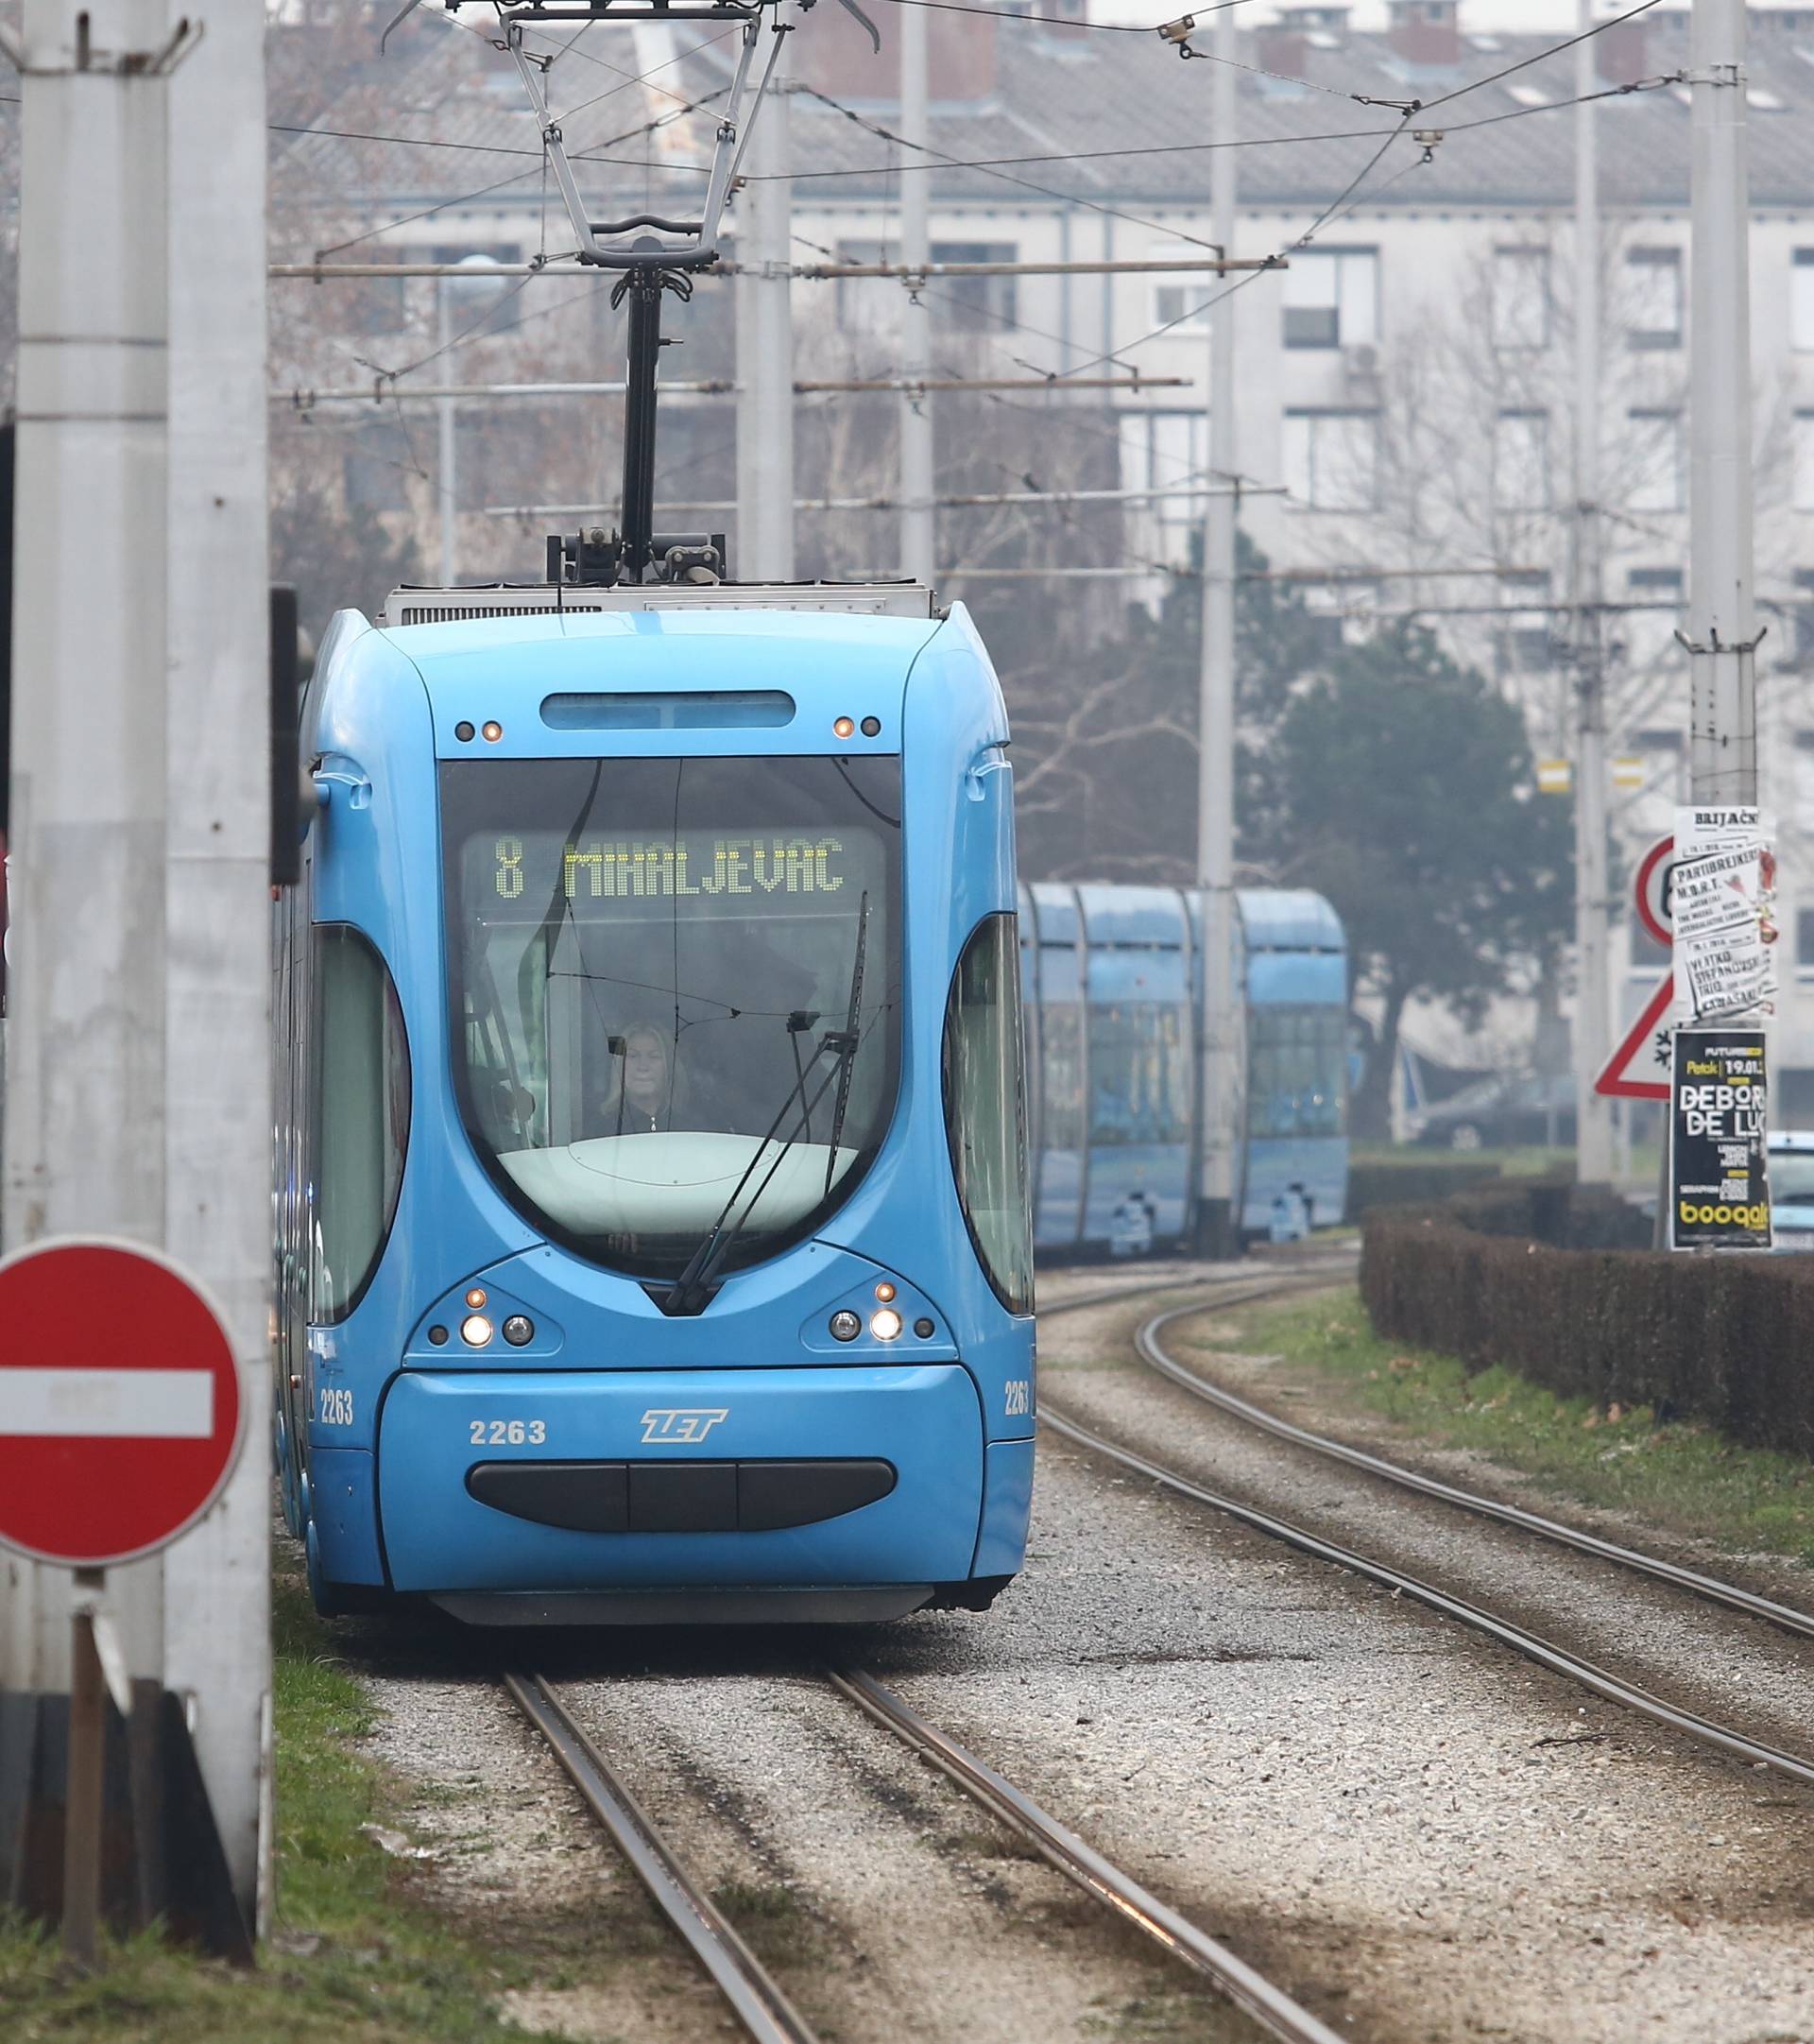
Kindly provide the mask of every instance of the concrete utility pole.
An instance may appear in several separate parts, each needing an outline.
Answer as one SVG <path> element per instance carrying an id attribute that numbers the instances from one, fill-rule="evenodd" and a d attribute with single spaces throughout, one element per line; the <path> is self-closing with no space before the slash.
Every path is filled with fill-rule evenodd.
<path id="1" fill-rule="evenodd" d="M 445 395 L 437 402 L 437 440 L 436 492 L 439 507 L 440 561 L 439 583 L 445 588 L 455 584 L 457 564 L 457 507 L 458 495 L 456 421 L 454 397 Z M 454 383 L 456 367 L 454 352 L 451 300 L 455 286 L 454 279 L 443 277 L 436 285 L 438 357 L 448 383 Z"/>
<path id="2" fill-rule="evenodd" d="M 166 1555 L 166 1684 L 194 1700 L 196 1747 L 244 1916 L 261 1931 L 269 1893 L 269 693 L 265 356 L 265 97 L 263 10 L 237 0 L 208 0 L 202 36 L 174 74 L 170 139 L 169 759 L 165 884 L 167 923 L 165 1246 L 218 1300 L 238 1358 L 245 1449 L 222 1499 Z"/>
<path id="3" fill-rule="evenodd" d="M 1752 413 L 1749 297 L 1749 170 L 1746 90 L 1747 20 L 1744 0 L 1693 0 L 1691 54 L 1693 178 L 1691 549 L 1688 635 L 1692 659 L 1690 796 L 1694 804 L 1751 804 L 1757 800 Z"/>
<path id="4" fill-rule="evenodd" d="M 1573 1041 L 1578 1128 L 1577 1177 L 1583 1184 L 1610 1184 L 1614 1170 L 1612 1101 L 1595 1091 L 1595 1081 L 1611 1050 L 1605 667 L 1603 633 L 1603 526 L 1601 514 L 1600 405 L 1601 286 L 1597 106 L 1589 98 L 1598 86 L 1594 0 L 1579 0 L 1579 27 L 1584 39 L 1576 48 L 1576 177 L 1574 299 L 1576 394 L 1572 596 L 1575 613 L 1577 996 Z"/>
<path id="5" fill-rule="evenodd" d="M 923 386 L 932 377 L 930 311 L 915 274 L 904 282 L 901 330 L 902 380 L 909 386 L 900 402 L 901 573 L 930 585 L 935 572 L 934 456 L 932 399 Z M 929 222 L 931 173 L 923 146 L 929 140 L 929 12 L 922 5 L 897 9 L 895 25 L 900 37 L 899 77 L 901 134 L 912 146 L 904 155 L 900 210 L 900 261 L 906 270 L 921 274 L 930 257 Z"/>
<path id="6" fill-rule="evenodd" d="M 784 44 L 749 142 L 752 180 L 743 191 L 735 294 L 737 341 L 737 531 L 733 568 L 743 580 L 787 581 L 795 576 L 795 494 L 793 335 L 791 307 L 792 103 Z"/>
<path id="7" fill-rule="evenodd" d="M 11 802 L 11 953 L 4 1164 L 6 1248 L 65 1234 L 107 1234 L 159 1247 L 165 1228 L 165 543 L 167 440 L 166 146 L 170 77 L 150 60 L 165 38 L 164 10 L 135 0 L 26 0 L 21 37 L 22 142 Z M 70 1574 L 5 1558 L 0 1683 L 9 1692 L 68 1692 Z M 107 1587 L 131 1675 L 163 1678 L 163 1562 L 155 1559 L 110 1572 Z"/>
<path id="8" fill-rule="evenodd" d="M 1237 1243 L 1239 1125 L 1241 1107 L 1241 994 L 1235 980 L 1234 804 L 1236 593 L 1238 496 L 1212 496 L 1205 512 L 1199 721 L 1198 883 L 1204 901 L 1204 984 L 1197 1237 L 1200 1252 L 1232 1254 Z M 1239 475 L 1235 346 L 1235 304 L 1225 282 L 1218 278 L 1210 318 L 1208 381 L 1208 462 L 1222 478 Z M 1238 111 L 1235 15 L 1227 9 L 1217 15 L 1212 133 L 1218 144 L 1234 139 Z M 1238 150 L 1224 146 L 1210 153 L 1212 236 L 1224 259 L 1231 255 L 1236 228 Z"/>
<path id="9" fill-rule="evenodd" d="M 7 1248 L 63 1234 L 111 1234 L 172 1253 L 222 1301 L 238 1355 L 248 1451 L 214 1511 L 163 1556 L 108 1571 L 104 1597 L 129 1673 L 183 1695 L 235 1893 L 248 1924 L 260 1921 L 268 1842 L 268 808 L 263 14 L 216 0 L 206 16 L 133 0 L 28 0 L 24 18 L 19 459 L 16 558 L 11 1008 L 5 1153 Z M 9 1560 L 0 1575 L 0 1689 L 55 1695 L 69 1690 L 70 1574 Z"/>

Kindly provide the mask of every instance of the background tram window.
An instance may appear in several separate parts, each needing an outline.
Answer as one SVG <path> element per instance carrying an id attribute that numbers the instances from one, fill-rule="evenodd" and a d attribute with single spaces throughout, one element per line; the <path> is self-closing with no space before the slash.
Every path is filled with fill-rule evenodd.
<path id="1" fill-rule="evenodd" d="M 1250 1023 L 1248 1098 L 1248 1133 L 1258 1138 L 1337 1138 L 1347 1131 L 1347 1023 L 1344 1014 L 1330 1008 L 1283 1005 L 1255 1007 Z"/>
<path id="2" fill-rule="evenodd" d="M 1043 1149 L 1074 1152 L 1084 1146 L 1084 1077 L 1081 1054 L 1082 1007 L 1075 1001 L 1043 1003 L 1040 1019 L 1044 1125 L 1039 1135 Z"/>
<path id="3" fill-rule="evenodd" d="M 1130 1001 L 1092 1005 L 1089 1017 L 1090 1142 L 1094 1147 L 1118 1147 L 1175 1144 L 1188 1142 L 1189 1099 L 1189 1034 L 1180 1010 L 1170 1003 Z"/>
<path id="4" fill-rule="evenodd" d="M 1796 919 L 1796 967 L 1800 975 L 1814 975 L 1814 908 L 1804 907 L 1798 910 Z"/>
<path id="5" fill-rule="evenodd" d="M 310 1319 L 317 1325 L 340 1320 L 356 1304 L 380 1259 L 395 1212 L 409 1133 L 409 1060 L 399 1003 L 388 971 L 367 937 L 348 926 L 324 925 L 317 932 L 312 1112 L 313 1132 L 312 1297 Z"/>

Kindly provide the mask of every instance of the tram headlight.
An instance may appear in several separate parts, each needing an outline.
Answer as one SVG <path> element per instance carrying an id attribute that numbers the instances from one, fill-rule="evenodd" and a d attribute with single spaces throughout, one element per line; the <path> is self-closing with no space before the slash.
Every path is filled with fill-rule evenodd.
<path id="1" fill-rule="evenodd" d="M 892 1307 L 881 1307 L 872 1314 L 869 1324 L 870 1332 L 874 1338 L 886 1342 L 898 1338 L 903 1331 L 903 1322 L 901 1314 Z"/>
<path id="2" fill-rule="evenodd" d="M 481 1314 L 471 1314 L 461 1324 L 461 1337 L 466 1344 L 476 1348 L 488 1346 L 493 1338 L 493 1325 L 489 1318 Z"/>
<path id="3" fill-rule="evenodd" d="M 502 1331 L 505 1341 L 514 1347 L 522 1347 L 533 1339 L 535 1331 L 534 1324 L 528 1316 L 520 1314 L 510 1315 L 503 1321 Z"/>
<path id="4" fill-rule="evenodd" d="M 848 1342 L 856 1339 L 862 1331 L 862 1324 L 859 1314 L 848 1309 L 844 1309 L 832 1314 L 829 1323 L 830 1331 L 834 1338 L 842 1342 Z"/>

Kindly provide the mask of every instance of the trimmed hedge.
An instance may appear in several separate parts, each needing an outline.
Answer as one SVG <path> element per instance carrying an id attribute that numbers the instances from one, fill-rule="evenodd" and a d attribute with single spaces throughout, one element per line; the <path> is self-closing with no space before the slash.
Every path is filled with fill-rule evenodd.
<path id="1" fill-rule="evenodd" d="M 1365 1226 L 1360 1284 L 1374 1329 L 1380 1336 L 1460 1357 L 1471 1371 L 1502 1365 L 1563 1396 L 1585 1396 L 1599 1405 L 1651 1406 L 1660 1417 L 1707 1420 L 1738 1442 L 1814 1457 L 1814 1260 L 1689 1255 L 1552 1246 L 1517 1232 L 1480 1231 L 1450 1213 L 1401 1212 L 1373 1215 Z"/>
<path id="2" fill-rule="evenodd" d="M 1380 1208 L 1431 1203 L 1501 1177 L 1497 1161 L 1479 1161 L 1440 1152 L 1410 1153 L 1400 1158 L 1359 1158 L 1350 1163 L 1346 1218 L 1351 1223 Z"/>

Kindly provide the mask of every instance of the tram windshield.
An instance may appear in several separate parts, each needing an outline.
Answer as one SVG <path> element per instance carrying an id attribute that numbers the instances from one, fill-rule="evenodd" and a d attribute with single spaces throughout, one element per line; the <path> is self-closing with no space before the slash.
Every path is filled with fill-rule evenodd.
<path id="1" fill-rule="evenodd" d="M 676 1279 L 715 1227 L 722 1234 L 713 1267 L 734 1270 L 805 1236 L 852 1191 L 883 1137 L 896 1098 L 899 1052 L 899 771 L 895 758 L 859 757 L 458 762 L 441 767 L 455 1086 L 468 1132 L 505 1196 L 541 1232 L 596 1262 L 648 1279 Z"/>

